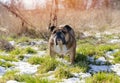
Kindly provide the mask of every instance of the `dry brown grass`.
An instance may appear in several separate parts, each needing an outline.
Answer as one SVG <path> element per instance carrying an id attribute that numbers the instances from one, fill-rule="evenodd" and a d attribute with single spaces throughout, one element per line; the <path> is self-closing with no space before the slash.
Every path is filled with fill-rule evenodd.
<path id="1" fill-rule="evenodd" d="M 59 10 L 58 15 L 58 25 L 64 24 L 68 24 L 72 26 L 74 29 L 77 35 L 84 31 L 94 32 L 95 33 L 97 31 L 104 32 L 102 31 L 113 29 L 120 29 L 120 10 L 110 9 L 100 8 L 102 9 L 93 9 L 81 11 L 75 10 Z M 0 12 L 0 26 L 2 26 L 8 29 L 9 31 L 9 33 L 16 34 L 24 33 L 25 34 L 30 35 L 34 37 L 34 36 L 38 37 L 47 38 L 49 36 L 47 28 L 48 28 L 49 21 L 49 17 L 50 11 L 41 10 L 23 11 L 22 9 L 22 13 L 24 17 L 28 20 L 29 20 L 30 23 L 36 27 L 37 28 L 31 28 L 31 27 L 27 25 L 23 27 L 22 26 L 21 20 L 10 13 L 4 9 L 0 8 L 0 11 L 4 11 L 5 12 Z M 29 29 L 26 29 L 27 28 Z"/>

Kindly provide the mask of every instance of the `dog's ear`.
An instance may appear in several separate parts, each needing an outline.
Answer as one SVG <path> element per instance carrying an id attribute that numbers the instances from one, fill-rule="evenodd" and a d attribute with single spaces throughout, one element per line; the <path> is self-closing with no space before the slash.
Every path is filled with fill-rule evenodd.
<path id="1" fill-rule="evenodd" d="M 65 29 L 68 31 L 71 31 L 72 29 L 69 25 L 65 25 L 64 28 Z"/>
<path id="2" fill-rule="evenodd" d="M 75 36 L 75 35 L 74 31 L 71 26 L 67 25 L 65 25 L 64 28 L 65 29 L 71 34 L 73 35 L 74 38 Z"/>
<path id="3" fill-rule="evenodd" d="M 51 32 L 57 27 L 55 26 L 50 26 L 49 29 L 50 33 Z"/>

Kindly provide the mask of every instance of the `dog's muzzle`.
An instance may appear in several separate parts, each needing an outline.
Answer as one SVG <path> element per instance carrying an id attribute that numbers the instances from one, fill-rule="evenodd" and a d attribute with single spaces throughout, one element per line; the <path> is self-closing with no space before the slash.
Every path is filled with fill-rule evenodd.
<path id="1" fill-rule="evenodd" d="M 64 44 L 62 45 L 66 44 L 66 42 L 64 34 L 60 32 L 57 32 L 55 35 L 54 41 L 56 45 L 60 44 Z"/>

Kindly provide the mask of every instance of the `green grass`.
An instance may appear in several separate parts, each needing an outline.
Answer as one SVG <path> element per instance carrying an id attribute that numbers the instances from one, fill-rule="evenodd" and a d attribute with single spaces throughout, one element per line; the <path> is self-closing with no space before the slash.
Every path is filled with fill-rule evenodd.
<path id="1" fill-rule="evenodd" d="M 14 49 L 15 50 L 10 51 L 10 55 L 16 55 L 17 57 L 17 55 L 30 54 L 34 54 L 38 52 L 30 47 L 28 47 L 23 49 L 18 48 Z"/>
<path id="2" fill-rule="evenodd" d="M 111 51 L 115 49 L 119 48 L 119 46 L 118 45 L 110 44 L 101 44 L 96 47 L 98 51 L 104 51 L 102 52 Z"/>
<path id="3" fill-rule="evenodd" d="M 73 76 L 70 71 L 69 68 L 65 67 L 61 67 L 55 71 L 55 77 L 59 79 L 63 79 L 63 78 L 67 79 L 68 78 L 73 77 Z"/>
<path id="4" fill-rule="evenodd" d="M 120 51 L 117 52 L 113 54 L 114 58 L 115 59 L 113 59 L 115 63 L 120 63 Z"/>
<path id="5" fill-rule="evenodd" d="M 16 76 L 15 73 L 16 75 L 17 71 L 8 71 L 2 76 L 4 77 L 0 78 L 0 83 L 6 83 L 6 81 L 10 80 L 14 80 Z"/>
<path id="6" fill-rule="evenodd" d="M 54 58 L 52 58 L 49 56 L 43 58 L 43 60 L 41 60 L 42 63 L 40 64 L 41 66 L 39 67 L 39 73 L 44 73 L 55 70 L 56 68 L 61 63 L 56 60 Z M 44 61 L 43 61 L 44 60 Z"/>
<path id="7" fill-rule="evenodd" d="M 116 74 L 108 73 L 102 73 L 104 72 L 95 74 L 91 77 L 87 79 L 86 78 L 86 83 L 119 83 L 120 81 L 120 80 L 119 76 L 114 75 Z"/>
<path id="8" fill-rule="evenodd" d="M 39 77 L 35 76 L 27 75 L 17 75 L 19 76 L 15 76 L 17 77 L 14 79 L 20 82 L 31 83 L 49 83 L 51 82 L 46 79 L 43 79 Z"/>
<path id="9" fill-rule="evenodd" d="M 116 63 L 120 63 L 120 56 L 116 57 L 114 59 L 115 64 Z"/>
<path id="10" fill-rule="evenodd" d="M 49 57 L 51 56 L 47 56 L 41 57 L 34 56 L 28 59 L 28 61 L 29 63 L 34 64 L 38 64 L 42 65 L 38 68 L 38 72 L 41 73 L 46 73 L 46 72 L 55 70 L 56 68 L 56 67 L 61 63 L 56 60 L 56 59 Z"/>
<path id="11" fill-rule="evenodd" d="M 17 48 L 13 50 L 9 53 L 12 55 L 16 55 L 23 54 L 23 51 L 20 49 Z"/>
<path id="12" fill-rule="evenodd" d="M 56 58 L 52 58 L 49 56 L 45 56 L 41 57 L 35 56 L 35 55 L 29 58 L 28 61 L 29 63 L 37 65 L 38 64 L 40 64 L 40 67 L 38 67 L 37 77 L 36 75 L 18 75 L 14 74 L 17 72 L 13 71 L 14 72 L 10 71 L 8 72 L 1 78 L 0 79 L 0 83 L 6 83 L 7 80 L 16 80 L 20 82 L 33 83 L 55 83 L 59 81 L 61 81 L 61 79 L 74 77 L 75 76 L 71 73 L 75 73 L 86 72 L 89 70 L 89 66 L 90 62 L 87 60 L 87 56 L 95 56 L 95 60 L 96 59 L 102 56 L 105 56 L 105 54 L 107 51 L 111 51 L 115 49 L 120 49 L 119 45 L 117 44 L 108 44 L 104 42 L 98 44 L 94 38 L 89 38 L 85 39 L 77 41 L 77 53 L 75 57 L 75 63 L 74 65 L 70 65 L 62 63 L 56 60 Z M 11 54 L 8 56 L 4 56 L 0 55 L 0 59 L 2 59 L 6 61 L 4 62 L 0 61 L 0 66 L 2 66 L 6 68 L 13 66 L 9 61 L 14 61 L 23 60 L 24 56 L 24 54 L 35 54 L 38 52 L 30 47 L 26 47 L 28 48 L 20 49 L 22 48 L 17 48 L 7 53 Z M 95 74 L 91 77 L 87 79 L 86 78 L 86 83 L 119 83 L 120 79 L 119 77 L 111 73 L 99 73 Z M 22 37 L 18 39 L 16 39 L 14 40 L 18 42 L 16 43 L 29 42 L 31 39 L 27 37 L 26 37 Z M 55 71 L 51 74 L 55 75 L 57 81 L 52 80 L 51 82 L 45 78 L 51 75 L 48 73 L 46 73 L 50 71 Z M 114 58 L 115 56 L 114 60 L 116 63 L 120 63 L 120 51 L 113 54 Z M 46 50 L 47 46 L 48 45 L 42 45 L 37 47 L 39 47 L 39 50 Z M 63 59 L 69 60 L 69 56 L 65 56 L 65 58 Z M 114 37 L 112 36 L 107 36 L 108 39 Z M 8 39 L 11 40 L 13 39 Z M 2 52 L 1 50 L 0 52 Z M 96 64 L 95 62 L 94 64 Z"/>
<path id="13" fill-rule="evenodd" d="M 30 57 L 28 60 L 29 63 L 34 64 L 39 64 L 43 63 L 46 59 L 45 57 L 41 57 L 33 56 L 34 57 Z"/>
<path id="14" fill-rule="evenodd" d="M 27 37 L 24 36 L 19 38 L 15 41 L 18 43 L 25 42 L 29 42 L 31 40 L 29 39 L 31 38 Z"/>
<path id="15" fill-rule="evenodd" d="M 28 47 L 25 49 L 25 53 L 30 54 L 34 54 L 38 52 L 30 47 Z"/>
<path id="16" fill-rule="evenodd" d="M 18 59 L 13 55 L 3 56 L 5 55 L 0 55 L 0 59 L 2 59 L 6 61 L 18 61 Z"/>
<path id="17" fill-rule="evenodd" d="M 108 43 L 104 44 L 96 44 L 86 43 L 82 43 L 80 44 L 79 42 L 77 49 L 77 53 L 82 54 L 80 55 L 91 56 L 95 56 L 95 58 L 98 58 L 102 56 L 105 56 L 105 52 L 114 50 L 115 49 L 119 49 L 120 48 L 118 44 L 106 44 Z"/>
<path id="18" fill-rule="evenodd" d="M 14 65 L 7 61 L 4 62 L 0 61 L 0 66 L 7 68 L 8 68 L 12 66 L 14 66 Z"/>
<path id="19" fill-rule="evenodd" d="M 120 51 L 119 51 L 115 53 L 114 52 L 113 56 L 116 57 L 120 56 Z"/>
<path id="20" fill-rule="evenodd" d="M 80 44 L 82 45 L 78 45 L 77 52 L 78 53 L 82 54 L 83 55 L 87 55 L 91 56 L 95 54 L 95 46 L 90 44 Z"/>

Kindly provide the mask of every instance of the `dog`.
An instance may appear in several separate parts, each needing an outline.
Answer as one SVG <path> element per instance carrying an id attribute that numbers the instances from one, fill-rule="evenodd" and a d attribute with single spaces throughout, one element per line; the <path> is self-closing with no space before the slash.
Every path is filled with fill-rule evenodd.
<path id="1" fill-rule="evenodd" d="M 64 55 L 68 54 L 69 55 L 71 64 L 73 64 L 75 60 L 76 50 L 76 42 L 74 30 L 70 27 L 72 26 L 66 25 L 62 25 L 64 26 L 56 26 L 58 27 L 54 26 L 49 27 L 50 35 L 51 33 L 49 40 L 49 53 L 51 57 L 55 57 L 56 54 L 58 54 L 64 57 Z"/>

